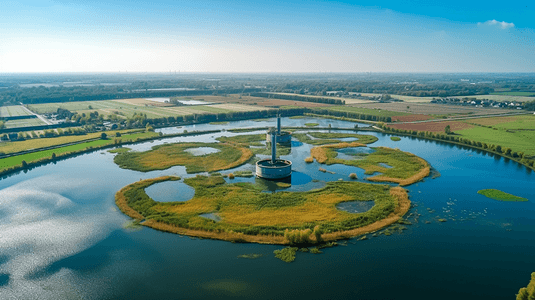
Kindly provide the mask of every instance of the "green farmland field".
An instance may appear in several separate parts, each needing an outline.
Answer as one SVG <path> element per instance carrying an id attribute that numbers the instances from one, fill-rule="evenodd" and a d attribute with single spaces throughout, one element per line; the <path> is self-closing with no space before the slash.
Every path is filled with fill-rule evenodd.
<path id="1" fill-rule="evenodd" d="M 0 171 L 16 166 L 20 166 L 23 160 L 28 163 L 39 160 L 39 159 L 51 157 L 54 152 L 58 156 L 65 153 L 81 151 L 89 147 L 97 148 L 106 145 L 113 144 L 115 139 L 107 139 L 105 140 L 99 140 L 82 143 L 58 148 L 31 153 L 0 159 Z M 138 138 L 146 138 L 157 135 L 157 133 L 151 132 L 143 132 L 141 133 L 136 133 L 127 135 L 123 135 L 121 139 L 124 141 L 132 140 L 134 141 Z"/>
<path id="2" fill-rule="evenodd" d="M 491 128 L 481 127 L 474 127 L 469 129 L 457 130 L 454 132 L 460 135 L 464 138 L 489 144 L 499 145 L 503 148 L 510 148 L 514 151 L 519 152 L 523 152 L 528 155 L 533 156 L 535 155 L 535 135 L 535 131 L 517 131 L 511 132 L 503 130 L 495 130 Z"/>
<path id="3" fill-rule="evenodd" d="M 5 122 L 6 129 L 7 128 L 14 128 L 23 127 L 36 126 L 47 125 L 47 124 L 38 118 L 30 118 L 32 119 L 28 119 L 10 120 Z"/>
<path id="4" fill-rule="evenodd" d="M 29 115 L 29 114 L 24 108 L 19 105 L 14 105 L 16 106 L 4 106 L 0 107 L 0 117 L 4 118 L 5 117 L 22 116 Z"/>
<path id="5" fill-rule="evenodd" d="M 502 130 L 535 130 L 535 115 L 529 114 L 531 115 L 524 115 L 501 117 L 486 118 L 478 119 L 474 119 L 466 122 L 487 126 L 490 126 Z"/>
<path id="6" fill-rule="evenodd" d="M 81 113 L 88 113 L 93 111 L 97 111 L 103 115 L 118 114 L 119 116 L 132 117 L 134 113 L 141 114 L 139 113 L 146 114 L 148 118 L 157 118 L 195 114 L 212 113 L 224 113 L 233 112 L 234 110 L 220 108 L 207 105 L 186 106 L 172 107 L 167 107 L 147 106 L 137 105 L 111 100 L 104 100 L 100 101 L 87 101 L 69 102 L 57 103 L 35 104 L 29 105 L 30 110 L 39 114 L 56 112 L 59 107 L 71 111 Z"/>

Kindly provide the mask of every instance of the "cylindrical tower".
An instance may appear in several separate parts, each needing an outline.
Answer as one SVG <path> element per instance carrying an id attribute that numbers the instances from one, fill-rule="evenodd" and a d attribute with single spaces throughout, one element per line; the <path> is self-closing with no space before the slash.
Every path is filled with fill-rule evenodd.
<path id="1" fill-rule="evenodd" d="M 276 143 L 277 145 L 276 139 L 276 135 L 275 131 L 272 131 L 271 136 L 271 144 L 272 164 L 275 164 L 276 162 Z"/>
<path id="2" fill-rule="evenodd" d="M 277 128 L 273 128 L 266 133 L 270 137 L 266 137 L 266 139 L 271 142 L 271 159 L 262 159 L 256 163 L 256 175 L 261 178 L 273 180 L 279 180 L 290 177 L 292 172 L 291 167 L 292 163 L 288 160 L 277 159 L 276 148 L 277 142 L 280 142 L 281 135 L 279 134 L 280 130 L 280 117 L 278 117 L 277 122 Z"/>

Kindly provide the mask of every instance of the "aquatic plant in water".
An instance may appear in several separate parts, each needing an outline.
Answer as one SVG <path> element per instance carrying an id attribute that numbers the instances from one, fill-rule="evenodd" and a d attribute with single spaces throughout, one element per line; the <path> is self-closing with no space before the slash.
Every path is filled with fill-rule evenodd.
<path id="1" fill-rule="evenodd" d="M 523 202 L 528 201 L 528 199 L 510 194 L 496 189 L 485 189 L 483 190 L 479 190 L 478 193 L 492 199 L 500 201 L 504 201 Z"/>
<path id="2" fill-rule="evenodd" d="M 289 263 L 295 260 L 295 256 L 298 249 L 297 247 L 289 247 L 279 250 L 274 250 L 275 257 L 279 258 L 280 259 L 285 262 Z"/>

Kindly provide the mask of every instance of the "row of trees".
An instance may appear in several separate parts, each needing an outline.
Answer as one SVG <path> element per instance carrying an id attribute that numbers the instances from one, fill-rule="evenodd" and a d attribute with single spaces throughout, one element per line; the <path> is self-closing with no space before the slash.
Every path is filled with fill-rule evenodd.
<path id="1" fill-rule="evenodd" d="M 6 141 L 10 140 L 13 141 L 18 141 L 30 139 L 41 138 L 45 138 L 62 136 L 77 135 L 83 135 L 89 132 L 94 132 L 94 130 L 91 131 L 91 127 L 85 126 L 83 128 L 79 127 L 70 127 L 65 129 L 59 128 L 55 130 L 51 129 L 41 131 L 43 132 L 38 133 L 35 131 L 23 132 L 13 133 L 9 133 L 3 134 L 0 138 L 1 140 Z"/>
<path id="2" fill-rule="evenodd" d="M 250 96 L 257 97 L 270 98 L 287 100 L 298 101 L 310 102 L 317 103 L 322 103 L 340 105 L 344 105 L 345 101 L 338 99 L 326 98 L 318 97 L 314 97 L 298 95 L 276 94 L 270 93 L 261 92 L 257 93 L 251 93 Z"/>
<path id="3" fill-rule="evenodd" d="M 175 90 L 161 90 L 139 89 L 133 90 L 123 86 L 99 86 L 51 87 L 16 88 L 0 90 L 0 105 L 24 103 L 25 104 L 82 101 L 132 98 L 161 97 L 188 96 L 219 94 L 259 92 L 261 90 L 257 88 L 239 89 L 210 89 L 188 90 L 179 91 Z"/>
<path id="4" fill-rule="evenodd" d="M 362 120 L 382 122 L 392 122 L 392 117 L 380 116 L 351 112 L 340 111 L 336 111 L 318 108 L 314 108 L 309 110 L 315 114 L 326 115 L 356 119 Z"/>

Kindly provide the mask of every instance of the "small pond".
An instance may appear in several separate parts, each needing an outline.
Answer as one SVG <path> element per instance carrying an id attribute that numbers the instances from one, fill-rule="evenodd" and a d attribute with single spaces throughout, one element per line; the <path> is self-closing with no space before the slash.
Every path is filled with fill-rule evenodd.
<path id="1" fill-rule="evenodd" d="M 166 182 L 157 183 L 150 186 L 145 189 L 146 194 L 154 200 L 160 202 L 175 202 L 177 201 L 182 202 L 190 200 L 194 196 L 195 190 L 190 186 L 182 182 L 178 181 L 164 181 Z"/>
<path id="2" fill-rule="evenodd" d="M 337 209 L 351 213 L 362 213 L 370 210 L 375 204 L 376 203 L 372 200 L 373 201 L 349 201 L 340 203 L 336 205 Z"/>
<path id="3" fill-rule="evenodd" d="M 199 156 L 216 153 L 221 152 L 219 151 L 221 150 L 210 147 L 199 147 L 195 148 L 190 148 L 183 150 L 195 156 Z"/>
<path id="4" fill-rule="evenodd" d="M 221 217 L 214 213 L 206 213 L 204 214 L 200 214 L 199 216 L 207 219 L 214 220 L 212 221 L 219 222 L 221 219 Z"/>

